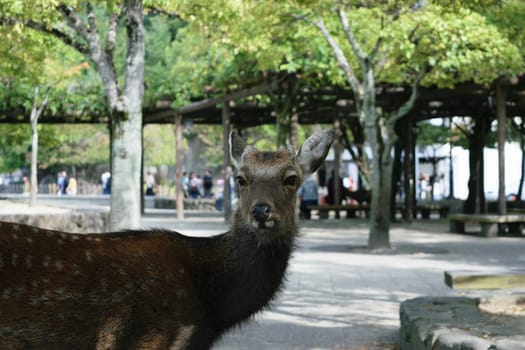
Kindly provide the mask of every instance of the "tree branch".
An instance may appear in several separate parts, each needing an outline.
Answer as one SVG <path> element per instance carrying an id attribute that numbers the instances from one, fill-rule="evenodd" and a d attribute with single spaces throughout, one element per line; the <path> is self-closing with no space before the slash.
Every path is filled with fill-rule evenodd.
<path id="1" fill-rule="evenodd" d="M 423 69 L 419 74 L 418 73 L 412 83 L 411 94 L 407 101 L 402 105 L 393 113 L 389 116 L 387 123 L 394 126 L 397 121 L 403 117 L 408 114 L 413 107 L 417 98 L 418 94 L 418 88 L 420 82 L 429 71 L 428 69 Z"/>
<path id="2" fill-rule="evenodd" d="M 31 113 L 30 120 L 32 124 L 36 123 L 38 119 L 42 113 L 47 104 L 51 86 L 49 84 L 46 89 L 45 95 L 43 100 L 39 106 L 37 107 L 39 92 L 39 87 L 37 86 L 35 87 L 33 105 Z"/>
<path id="3" fill-rule="evenodd" d="M 70 27 L 73 28 L 78 35 L 88 42 L 89 42 L 89 33 L 88 28 L 84 25 L 79 17 L 72 11 L 70 7 L 62 4 L 57 7 L 57 10 L 62 13 Z"/>
<path id="4" fill-rule="evenodd" d="M 73 11 L 71 7 L 62 4 L 56 8 L 64 17 L 69 27 L 81 38 L 86 41 L 87 49 L 83 54 L 88 58 L 95 63 L 98 72 L 102 80 L 109 106 L 111 111 L 122 111 L 123 101 L 119 98 L 120 92 L 117 76 L 113 62 L 112 51 L 111 46 L 109 52 L 105 52 L 98 32 L 94 24 L 95 19 L 93 10 L 89 4 L 87 9 L 88 15 L 89 29 L 83 22 L 81 17 Z M 110 45 L 112 40 L 110 37 Z"/>
<path id="5" fill-rule="evenodd" d="M 361 63 L 363 65 L 368 58 L 361 48 L 359 44 L 350 27 L 348 19 L 345 12 L 342 8 L 339 8 L 338 12 L 344 33 L 354 52 Z"/>
<path id="6" fill-rule="evenodd" d="M 26 27 L 42 33 L 49 34 L 60 40 L 67 45 L 75 49 L 82 54 L 85 55 L 90 51 L 87 46 L 83 45 L 76 41 L 70 35 L 55 28 L 49 28 L 41 23 L 30 20 L 24 20 L 4 18 L 0 17 L 0 25 L 14 26 L 16 24 L 20 24 Z"/>
<path id="7" fill-rule="evenodd" d="M 340 46 L 331 35 L 326 27 L 322 18 L 320 16 L 316 22 L 311 20 L 306 16 L 303 15 L 291 14 L 292 17 L 306 22 L 316 27 L 321 33 L 328 44 L 331 48 L 334 54 L 339 65 L 346 75 L 348 81 L 353 90 L 358 96 L 362 96 L 363 92 L 362 86 L 351 67 L 349 62 L 343 52 Z"/>
<path id="8" fill-rule="evenodd" d="M 374 47 L 371 52 L 369 58 L 370 56 L 370 61 L 372 62 L 374 61 L 376 56 L 379 51 L 379 49 L 383 41 L 383 37 L 379 36 L 374 46 Z"/>
<path id="9" fill-rule="evenodd" d="M 454 123 L 455 127 L 466 137 L 468 138 L 469 137 L 473 134 L 468 131 L 468 130 L 464 128 L 460 125 L 456 123 Z"/>
<path id="10" fill-rule="evenodd" d="M 348 81 L 350 85 L 354 91 L 360 98 L 363 93 L 363 89 L 361 84 L 357 78 L 354 71 L 351 67 L 349 62 L 343 52 L 340 46 L 331 35 L 328 31 L 321 17 L 319 17 L 317 21 L 313 23 L 318 29 L 322 34 L 325 39 L 331 48 L 341 68 L 347 76 Z"/>
<path id="11" fill-rule="evenodd" d="M 96 32 L 97 30 L 95 19 L 95 16 L 93 11 L 93 7 L 91 3 L 92 2 L 87 2 L 86 6 L 87 8 L 87 18 L 89 26 L 87 29 L 90 32 Z"/>
<path id="12" fill-rule="evenodd" d="M 112 56 L 114 51 L 116 47 L 116 43 L 118 31 L 118 27 L 119 21 L 122 17 L 123 13 L 122 11 L 122 7 L 119 6 L 119 9 L 110 14 L 108 25 L 108 31 L 106 39 L 106 45 L 105 50 L 108 56 Z"/>
<path id="13" fill-rule="evenodd" d="M 49 95 L 51 86 L 49 84 L 46 88 L 46 90 L 44 98 L 42 102 L 38 108 L 37 113 L 39 117 L 42 113 L 48 102 Z M 36 100 L 36 95 L 35 98 Z"/>
<path id="14" fill-rule="evenodd" d="M 152 13 L 165 15 L 171 18 L 176 18 L 182 20 L 183 20 L 181 16 L 177 13 L 168 11 L 162 8 L 161 8 L 154 6 L 144 6 Z"/>

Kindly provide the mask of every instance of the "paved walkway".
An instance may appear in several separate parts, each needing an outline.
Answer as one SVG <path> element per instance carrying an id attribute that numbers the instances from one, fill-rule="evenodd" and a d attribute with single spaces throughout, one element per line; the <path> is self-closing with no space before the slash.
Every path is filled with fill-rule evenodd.
<path id="1" fill-rule="evenodd" d="M 461 295 L 456 291 L 449 289 L 444 283 L 444 270 L 457 270 L 489 273 L 522 270 L 525 262 L 525 238 L 499 238 L 489 239 L 463 235 L 447 234 L 448 224 L 445 220 L 420 221 L 410 225 L 394 224 L 391 230 L 391 240 L 394 250 L 381 252 L 371 252 L 363 248 L 367 244 L 368 230 L 365 220 L 351 220 L 301 221 L 301 234 L 298 247 L 291 262 L 286 287 L 271 309 L 257 315 L 252 322 L 228 334 L 215 346 L 214 350 L 254 350 L 271 349 L 280 350 L 325 349 L 350 350 L 381 349 L 396 349 L 399 336 L 399 302 L 420 296 L 440 296 Z M 181 222 L 161 216 L 145 216 L 142 221 L 145 227 L 168 227 L 192 235 L 219 233 L 227 229 L 221 218 L 191 218 Z M 464 293 L 473 296 L 491 295 L 509 291 L 485 292 Z"/>
<path id="2" fill-rule="evenodd" d="M 215 346 L 213 350 L 300 350 L 304 349 L 319 350 L 396 350 L 399 336 L 399 302 L 420 296 L 452 296 L 461 294 L 444 285 L 444 270 L 457 270 L 488 273 L 522 271 L 525 263 L 525 238 L 480 238 L 472 236 L 449 234 L 447 221 L 443 220 L 420 221 L 412 224 L 393 224 L 391 231 L 391 241 L 394 249 L 382 252 L 371 252 L 365 249 L 368 235 L 367 223 L 361 219 L 348 220 L 334 220 L 304 221 L 300 223 L 302 234 L 290 265 L 288 277 L 284 290 L 271 309 L 256 315 L 255 320 L 229 333 Z M 142 220 L 143 228 L 163 227 L 191 235 L 209 235 L 223 232 L 228 228 L 220 216 L 189 215 L 187 220 L 176 221 L 173 214 L 165 211 L 150 211 Z M 492 295 L 509 291 L 460 293 L 470 296 Z M 11 206 L 5 210 L 15 209 Z"/>

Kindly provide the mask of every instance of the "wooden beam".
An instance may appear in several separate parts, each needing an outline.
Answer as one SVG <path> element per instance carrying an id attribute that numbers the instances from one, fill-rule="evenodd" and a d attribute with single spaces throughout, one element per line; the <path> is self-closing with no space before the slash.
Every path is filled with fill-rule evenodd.
<path id="1" fill-rule="evenodd" d="M 183 172 L 183 157 L 182 138 L 183 128 L 182 123 L 183 119 L 182 115 L 175 115 L 175 138 L 176 160 L 176 217 L 180 220 L 184 218 L 184 191 L 182 182 Z"/>
<path id="2" fill-rule="evenodd" d="M 277 88 L 279 82 L 275 81 L 267 82 L 263 83 L 254 87 L 230 93 L 217 97 L 209 99 L 205 99 L 177 109 L 175 109 L 175 113 L 184 115 L 190 113 L 216 106 L 218 104 L 222 103 L 226 101 L 234 101 L 238 99 L 247 97 L 259 94 L 267 93 Z"/>

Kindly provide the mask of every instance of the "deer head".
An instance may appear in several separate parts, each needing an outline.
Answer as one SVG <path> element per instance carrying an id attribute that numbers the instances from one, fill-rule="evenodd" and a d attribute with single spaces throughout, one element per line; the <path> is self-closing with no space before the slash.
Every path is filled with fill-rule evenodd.
<path id="1" fill-rule="evenodd" d="M 273 152 L 263 152 L 248 144 L 236 133 L 232 133 L 230 137 L 231 157 L 236 168 L 235 181 L 235 188 L 238 199 L 236 211 L 234 217 L 234 225 L 242 227 L 243 232 L 248 231 L 255 234 L 261 243 L 274 241 L 276 239 L 283 239 L 296 232 L 295 221 L 296 193 L 306 175 L 315 171 L 323 162 L 333 141 L 335 133 L 332 129 L 317 132 L 306 140 L 298 152 L 291 148 L 283 149 Z"/>

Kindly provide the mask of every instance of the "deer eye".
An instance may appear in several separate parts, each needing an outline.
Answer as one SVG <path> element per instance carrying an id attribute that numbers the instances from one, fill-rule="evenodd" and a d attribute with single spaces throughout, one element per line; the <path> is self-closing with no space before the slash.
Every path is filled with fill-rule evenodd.
<path id="1" fill-rule="evenodd" d="M 284 181 L 284 184 L 289 186 L 293 186 L 297 185 L 298 181 L 298 176 L 296 175 L 289 175 L 291 176 L 287 176 Z"/>
<path id="2" fill-rule="evenodd" d="M 243 186 L 247 185 L 247 182 L 245 178 L 241 176 L 236 176 L 235 181 L 236 179 L 236 181 L 239 186 Z"/>

